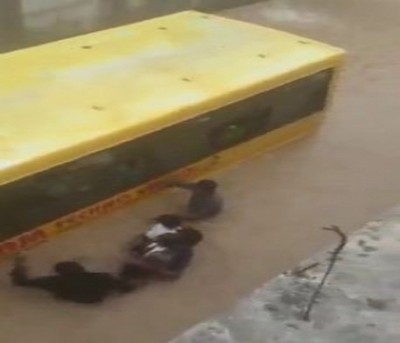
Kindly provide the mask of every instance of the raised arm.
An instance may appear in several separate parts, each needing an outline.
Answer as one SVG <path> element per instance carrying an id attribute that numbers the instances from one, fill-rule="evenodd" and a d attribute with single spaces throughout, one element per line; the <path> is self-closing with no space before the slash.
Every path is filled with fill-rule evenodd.
<path id="1" fill-rule="evenodd" d="M 35 278 L 30 278 L 28 275 L 27 268 L 25 264 L 25 259 L 19 256 L 15 261 L 13 268 L 10 273 L 11 281 L 13 285 L 23 287 L 37 288 L 47 290 L 52 290 L 54 283 L 54 276 L 43 277 Z"/>

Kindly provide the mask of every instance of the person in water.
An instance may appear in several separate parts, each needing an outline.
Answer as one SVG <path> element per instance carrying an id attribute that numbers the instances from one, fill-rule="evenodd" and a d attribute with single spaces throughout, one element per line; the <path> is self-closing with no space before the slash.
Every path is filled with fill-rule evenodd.
<path id="1" fill-rule="evenodd" d="M 218 184 L 212 180 L 204 179 L 194 183 L 190 183 L 174 182 L 169 184 L 170 187 L 175 187 L 187 190 L 191 193 L 185 212 L 181 217 L 185 220 L 200 220 L 214 217 L 223 211 L 223 201 L 221 196 L 218 191 Z"/>
<path id="2" fill-rule="evenodd" d="M 156 242 L 148 242 L 140 252 L 131 250 L 129 258 L 123 265 L 120 273 L 120 277 L 126 279 L 175 279 L 182 275 L 192 261 L 194 254 L 194 247 L 203 240 L 203 236 L 199 231 L 192 229 L 183 229 L 176 233 L 170 233 L 160 236 Z"/>
<path id="3" fill-rule="evenodd" d="M 136 286 L 127 280 L 116 277 L 108 273 L 89 272 L 79 263 L 72 261 L 65 261 L 56 263 L 53 268 L 54 274 L 46 276 L 34 277 L 29 277 L 25 257 L 18 257 L 15 262 L 10 274 L 12 283 L 15 286 L 37 289 L 45 291 L 53 295 L 56 299 L 83 304 L 94 304 L 103 302 L 108 297 L 114 294 L 122 294 L 135 290 Z"/>
<path id="4" fill-rule="evenodd" d="M 179 216 L 171 214 L 165 214 L 157 216 L 154 220 L 153 223 L 149 229 L 144 233 L 136 237 L 130 245 L 130 250 L 133 252 L 140 253 L 148 244 L 152 242 L 156 242 L 158 238 L 164 235 L 169 234 L 174 234 L 179 232 L 182 228 L 182 220 Z"/>

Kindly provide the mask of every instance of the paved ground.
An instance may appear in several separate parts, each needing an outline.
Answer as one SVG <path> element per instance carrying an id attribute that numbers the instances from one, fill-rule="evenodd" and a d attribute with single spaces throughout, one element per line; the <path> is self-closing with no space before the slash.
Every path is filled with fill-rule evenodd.
<path id="1" fill-rule="evenodd" d="M 313 257 L 292 270 L 280 275 L 257 290 L 249 297 L 241 302 L 232 310 L 224 315 L 196 325 L 171 343 L 297 343 L 301 342 L 330 343 L 342 342 L 351 343 L 395 343 L 400 341 L 400 330 L 398 323 L 400 312 L 400 276 L 398 272 L 400 260 L 400 217 L 398 212 L 396 216 L 390 216 L 381 221 L 370 222 L 361 230 L 350 236 L 347 244 L 341 252 L 335 265 L 311 310 L 309 320 L 304 320 L 305 311 L 331 260 L 330 250 Z M 316 267 L 300 274 L 295 272 L 318 263 Z M 332 242 L 338 238 L 332 235 Z"/>
<path id="2" fill-rule="evenodd" d="M 331 2 L 316 0 L 279 0 L 228 11 L 224 15 L 291 31 L 342 46 L 350 51 L 349 63 L 339 86 L 334 105 L 324 126 L 317 135 L 268 155 L 262 156 L 219 176 L 228 203 L 226 214 L 214 222 L 204 225 L 207 239 L 199 249 L 195 264 L 186 277 L 174 284 L 153 286 L 136 294 L 112 301 L 97 309 L 57 303 L 41 294 L 11 289 L 5 276 L 7 266 L 0 266 L 0 331 L 4 342 L 21 342 L 34 339 L 42 343 L 92 343 L 125 342 L 164 343 L 194 324 L 228 308 L 238 299 L 250 293 L 271 278 L 322 248 L 329 242 L 328 236 L 317 229 L 322 225 L 335 223 L 348 230 L 359 227 L 363 222 L 399 202 L 400 137 L 398 133 L 400 105 L 398 94 L 400 75 L 400 62 L 398 14 L 400 10 L 400 2 L 393 0 L 338 0 Z M 181 200 L 181 193 L 172 192 L 93 223 L 86 228 L 65 235 L 31 252 L 31 263 L 35 273 L 46 272 L 54 261 L 65 258 L 76 257 L 94 268 L 114 268 L 120 257 L 121 245 L 136 232 L 144 228 L 146 219 L 153 215 L 175 207 Z"/>

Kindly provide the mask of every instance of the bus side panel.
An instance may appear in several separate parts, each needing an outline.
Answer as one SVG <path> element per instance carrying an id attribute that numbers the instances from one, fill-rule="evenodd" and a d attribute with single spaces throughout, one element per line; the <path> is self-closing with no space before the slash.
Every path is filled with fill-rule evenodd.
<path id="1" fill-rule="evenodd" d="M 2 213 L 3 227 L 8 230 L 1 232 L 0 241 L 7 240 L 0 247 L 0 254 L 15 250 L 15 244 L 10 244 L 10 238 L 24 233 L 34 227 L 51 228 L 45 235 L 36 234 L 31 237 L 44 239 L 48 232 L 61 232 L 119 207 L 134 201 L 139 197 L 163 188 L 157 180 L 174 175 L 185 178 L 193 178 L 214 168 L 240 160 L 246 156 L 266 147 L 275 147 L 303 135 L 318 123 L 316 112 L 324 110 L 334 68 L 331 68 L 232 104 L 105 151 L 100 152 L 9 185 L 3 186 L 0 193 L 0 209 Z M 35 239 L 24 238 L 20 245 L 22 249 L 34 244 Z M 122 201 L 118 196 L 125 193 Z"/>
<path id="2" fill-rule="evenodd" d="M 116 195 L 108 199 L 58 219 L 52 222 L 39 227 L 7 240 L 0 243 L 0 259 L 16 254 L 24 250 L 32 248 L 47 241 L 51 238 L 57 235 L 68 231 L 97 218 L 123 208 L 135 202 L 148 196 L 152 195 L 165 189 L 165 181 L 178 179 L 185 180 L 193 180 L 198 179 L 208 174 L 218 172 L 231 166 L 233 166 L 252 156 L 277 148 L 291 141 L 299 139 L 312 132 L 317 128 L 322 119 L 322 113 L 318 113 L 291 124 L 285 126 L 241 145 L 231 148 L 174 172 L 130 190 Z"/>

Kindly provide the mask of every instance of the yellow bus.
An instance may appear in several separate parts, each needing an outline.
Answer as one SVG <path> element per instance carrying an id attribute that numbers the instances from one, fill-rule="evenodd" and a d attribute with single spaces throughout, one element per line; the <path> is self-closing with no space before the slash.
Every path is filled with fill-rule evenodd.
<path id="1" fill-rule="evenodd" d="M 40 243 L 52 236 L 131 203 L 144 196 L 163 189 L 166 179 L 195 179 L 204 174 L 237 162 L 255 153 L 278 146 L 303 136 L 319 125 L 338 68 L 342 63 L 344 52 L 335 47 L 272 29 L 193 11 L 189 11 L 0 55 L 0 256 L 10 255 Z"/>

